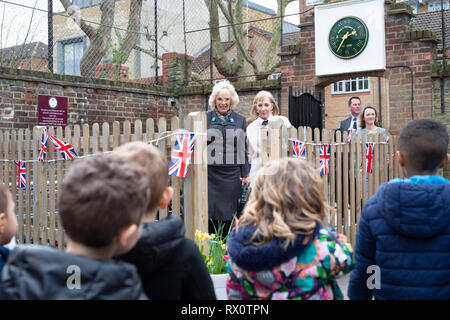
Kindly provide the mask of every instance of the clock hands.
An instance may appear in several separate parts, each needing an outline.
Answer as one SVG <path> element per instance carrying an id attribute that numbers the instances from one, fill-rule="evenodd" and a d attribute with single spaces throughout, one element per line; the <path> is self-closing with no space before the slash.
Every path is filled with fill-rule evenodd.
<path id="1" fill-rule="evenodd" d="M 349 32 L 345 32 L 347 33 L 342 37 L 342 40 L 337 50 L 338 51 L 339 51 L 343 43 L 348 37 L 350 33 Z"/>
<path id="2" fill-rule="evenodd" d="M 339 51 L 342 45 L 347 38 L 353 35 L 356 35 L 356 30 L 353 30 L 351 33 L 347 31 L 343 37 L 342 36 L 342 40 L 337 50 L 338 51 Z"/>
<path id="3" fill-rule="evenodd" d="M 340 59 L 351 59 L 362 53 L 366 46 L 369 34 L 367 27 L 361 19 L 352 16 L 348 16 L 336 21 L 329 30 L 328 37 L 328 47 L 331 53 Z"/>

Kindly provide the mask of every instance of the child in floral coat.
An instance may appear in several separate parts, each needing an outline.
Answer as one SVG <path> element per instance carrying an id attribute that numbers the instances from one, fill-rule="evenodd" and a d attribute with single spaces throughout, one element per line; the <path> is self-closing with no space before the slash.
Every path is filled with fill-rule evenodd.
<path id="1" fill-rule="evenodd" d="M 227 264 L 229 275 L 227 282 L 227 295 L 230 300 L 239 299 L 344 299 L 335 278 L 351 271 L 354 264 L 351 245 L 346 241 L 346 237 L 328 228 L 323 228 L 321 224 L 325 217 L 325 203 L 321 180 L 317 173 L 306 163 L 293 158 L 286 158 L 281 160 L 268 163 L 257 176 L 250 198 L 242 216 L 238 221 L 237 226 L 231 233 L 228 243 L 229 260 Z"/>

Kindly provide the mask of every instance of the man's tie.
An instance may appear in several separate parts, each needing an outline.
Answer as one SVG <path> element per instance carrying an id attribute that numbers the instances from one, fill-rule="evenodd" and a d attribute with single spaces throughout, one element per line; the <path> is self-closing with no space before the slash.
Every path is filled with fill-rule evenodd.
<path id="1" fill-rule="evenodd" d="M 353 118 L 353 129 L 357 129 L 357 118 Z"/>
<path id="2" fill-rule="evenodd" d="M 264 126 L 268 124 L 268 120 L 264 120 L 262 123 L 263 127 Z"/>

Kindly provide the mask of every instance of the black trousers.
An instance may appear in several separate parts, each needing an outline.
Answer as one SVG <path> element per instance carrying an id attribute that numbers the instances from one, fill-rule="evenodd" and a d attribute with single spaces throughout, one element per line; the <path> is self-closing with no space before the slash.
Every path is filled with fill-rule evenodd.
<path id="1" fill-rule="evenodd" d="M 222 233 L 222 238 L 224 238 L 228 233 L 229 232 L 232 225 L 232 220 L 225 221 L 209 219 L 208 224 L 208 232 L 216 234 L 219 228 L 219 225 L 223 224 Z"/>

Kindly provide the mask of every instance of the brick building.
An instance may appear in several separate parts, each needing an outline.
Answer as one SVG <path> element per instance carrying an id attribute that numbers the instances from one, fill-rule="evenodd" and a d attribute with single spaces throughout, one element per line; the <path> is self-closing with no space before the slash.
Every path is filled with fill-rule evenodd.
<path id="1" fill-rule="evenodd" d="M 0 65 L 3 67 L 14 68 L 28 70 L 48 71 L 48 46 L 41 42 L 32 42 L 26 44 L 5 48 L 0 49 Z"/>
<path id="2" fill-rule="evenodd" d="M 404 14 L 397 14 L 391 23 L 392 27 L 387 25 L 386 32 L 392 33 L 386 36 L 387 57 L 395 55 L 401 45 L 406 50 L 400 50 L 403 57 L 397 56 L 391 59 L 387 65 L 397 65 L 399 61 L 403 61 L 408 66 L 410 61 L 424 57 L 421 62 L 416 60 L 414 64 L 427 64 L 422 68 L 418 67 L 419 75 L 429 71 L 432 75 L 431 66 L 426 63 L 426 59 L 430 59 L 442 64 L 442 26 L 440 6 L 440 0 L 414 1 L 403 0 L 405 1 L 397 1 L 399 10 Z M 372 106 L 376 108 L 382 121 L 381 125 L 396 134 L 399 129 L 398 123 L 407 116 L 406 105 L 402 115 L 392 112 L 390 95 L 395 102 L 397 94 L 391 95 L 390 91 L 391 85 L 386 74 L 395 73 L 399 70 L 392 70 L 379 76 L 372 76 L 368 74 L 355 75 L 351 78 L 337 77 L 342 79 L 316 89 L 322 91 L 325 105 L 324 124 L 326 128 L 339 128 L 339 122 L 348 116 L 347 100 L 353 96 L 359 96 L 363 106 Z M 314 5 L 325 3 L 340 2 L 338 1 L 304 0 L 299 0 L 299 12 L 305 12 L 301 17 L 300 26 L 302 30 L 301 39 L 310 38 L 301 42 L 311 50 L 315 46 L 311 42 L 314 35 L 313 28 Z M 401 38 L 405 30 L 425 30 L 433 32 L 434 36 L 422 37 L 410 39 Z M 425 49 L 423 48 L 408 52 L 406 48 L 413 48 L 405 44 L 411 41 L 417 41 L 415 46 L 426 47 L 426 42 L 434 43 L 436 52 L 432 52 L 433 48 Z M 444 1 L 444 17 L 447 29 L 450 24 L 450 13 L 448 1 Z M 445 44 L 446 56 L 450 57 L 450 32 L 446 32 Z M 437 76 L 433 75 L 433 89 L 429 88 L 424 91 L 441 91 L 441 88 L 437 88 Z M 312 58 L 308 59 L 305 58 L 302 62 L 305 66 L 307 72 L 311 71 Z M 417 94 L 423 94 L 423 90 L 419 90 L 424 84 L 420 79 Z M 422 53 L 428 50 L 428 54 L 417 56 L 417 53 Z M 386 9 L 390 8 L 390 1 L 386 1 Z M 406 75 L 402 81 L 406 84 L 408 80 Z M 408 3 L 412 4 L 409 9 L 405 9 Z M 314 87 L 312 83 L 307 83 L 302 84 Z M 431 113 L 418 113 L 426 115 L 431 115 Z M 388 20 L 391 14 L 388 12 L 387 16 Z"/>
<path id="3" fill-rule="evenodd" d="M 397 4 L 385 1 L 386 66 L 404 65 L 409 68 L 388 68 L 383 71 L 376 71 L 320 77 L 315 77 L 314 28 L 314 20 L 310 16 L 301 20 L 299 37 L 292 39 L 299 43 L 281 47 L 280 79 L 250 82 L 243 81 L 236 83 L 241 99 L 237 110 L 248 116 L 252 99 L 257 91 L 263 89 L 271 91 L 278 100 L 283 114 L 288 115 L 289 87 L 307 86 L 324 93 L 335 83 L 359 77 L 370 77 L 369 87 L 374 88 L 378 84 L 371 79 L 381 80 L 383 127 L 393 134 L 398 134 L 403 126 L 411 117 L 411 105 L 413 104 L 414 118 L 427 117 L 435 117 L 450 126 L 450 113 L 447 109 L 450 104 L 450 82 L 448 70 L 439 71 L 439 41 L 434 33 L 411 29 L 413 17 L 418 22 L 417 16 L 412 13 L 412 8 L 404 3 Z M 209 83 L 187 86 L 170 83 L 166 86 L 137 83 L 112 81 L 30 71 L 2 68 L 0 72 L 0 128 L 29 128 L 37 124 L 37 95 L 67 96 L 69 100 L 69 124 L 79 123 L 81 107 L 84 106 L 89 123 L 128 119 L 133 120 L 138 119 L 178 116 L 182 117 L 190 111 L 207 109 L 207 101 L 211 87 Z M 337 122 L 343 119 L 349 111 L 344 101 L 330 105 L 330 97 L 324 94 L 325 99 L 325 128 L 335 128 Z M 166 63 L 175 69 L 169 72 L 178 72 L 181 77 L 180 70 L 184 70 L 182 64 L 186 61 L 192 65 L 193 60 L 180 54 L 168 54 Z M 378 94 L 371 91 L 372 96 L 369 102 L 377 107 Z M 413 90 L 414 98 L 411 104 L 411 70 L 414 76 Z M 441 98 L 443 97 L 446 110 L 442 110 Z M 334 115 L 335 124 L 326 119 Z M 337 106 L 334 112 L 333 105 Z"/>

